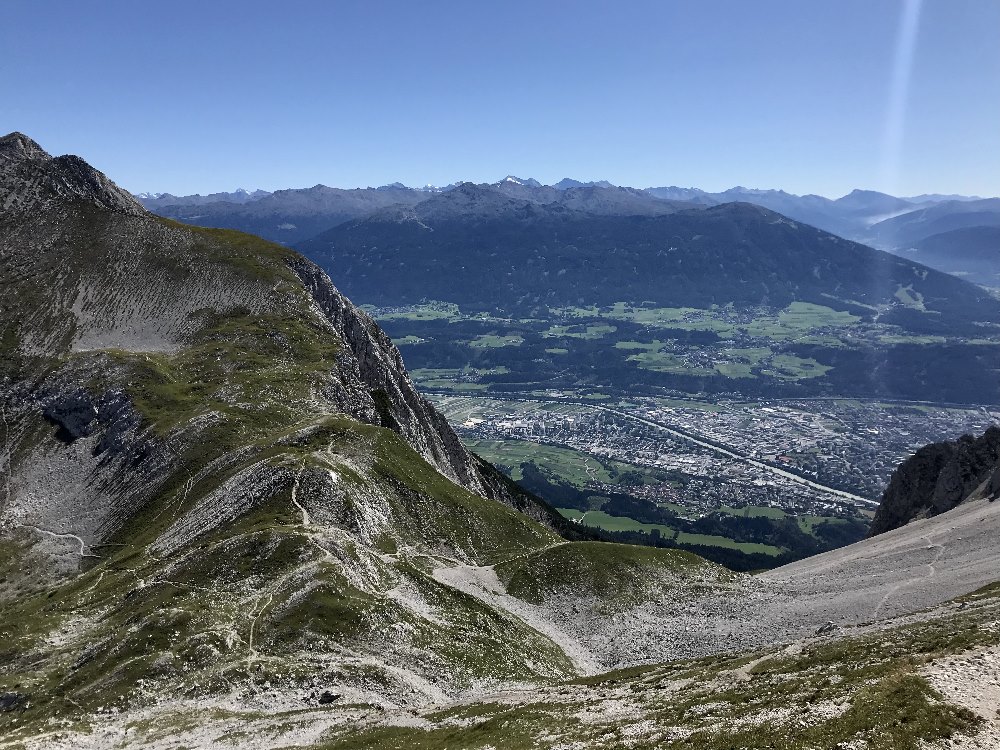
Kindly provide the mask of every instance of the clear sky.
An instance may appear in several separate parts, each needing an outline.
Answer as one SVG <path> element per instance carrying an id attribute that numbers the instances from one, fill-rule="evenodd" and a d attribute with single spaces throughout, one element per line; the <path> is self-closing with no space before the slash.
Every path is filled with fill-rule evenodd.
<path id="1" fill-rule="evenodd" d="M 551 183 L 565 176 L 644 187 L 674 184 L 720 190 L 738 184 L 836 196 L 859 186 L 903 195 L 930 192 L 1000 195 L 1000 2 L 994 0 L 667 0 L 548 2 L 544 0 L 262 1 L 3 0 L 0 12 L 0 131 L 23 130 L 52 153 L 78 153 L 131 191 L 207 192 L 245 187 L 372 186 L 393 182 L 446 184 L 457 180 L 494 181 L 510 173 Z"/>

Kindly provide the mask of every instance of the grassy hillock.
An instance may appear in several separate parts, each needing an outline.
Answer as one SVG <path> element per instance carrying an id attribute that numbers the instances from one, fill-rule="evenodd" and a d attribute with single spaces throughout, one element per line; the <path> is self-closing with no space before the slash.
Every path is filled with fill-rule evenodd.
<path id="1" fill-rule="evenodd" d="M 527 554 L 496 566 L 497 575 L 505 584 L 509 594 L 538 605 L 551 596 L 592 597 L 624 603 L 635 603 L 648 597 L 651 591 L 661 595 L 672 587 L 688 587 L 728 581 L 733 577 L 728 571 L 688 552 L 599 542 L 579 542 L 558 545 Z"/>

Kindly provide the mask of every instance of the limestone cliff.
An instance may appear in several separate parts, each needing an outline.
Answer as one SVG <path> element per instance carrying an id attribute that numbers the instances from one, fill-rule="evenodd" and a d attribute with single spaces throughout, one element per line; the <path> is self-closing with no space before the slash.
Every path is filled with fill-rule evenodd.
<path id="1" fill-rule="evenodd" d="M 937 515 L 953 508 L 975 493 L 993 496 L 1000 492 L 1000 428 L 993 427 L 977 438 L 967 435 L 956 441 L 931 444 L 922 448 L 897 468 L 891 478 L 872 523 L 870 535 L 874 536 L 904 525 L 914 519 Z"/>

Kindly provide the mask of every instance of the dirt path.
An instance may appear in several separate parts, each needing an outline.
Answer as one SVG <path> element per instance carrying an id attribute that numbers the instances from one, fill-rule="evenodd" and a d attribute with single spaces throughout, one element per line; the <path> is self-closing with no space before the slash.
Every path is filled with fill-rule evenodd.
<path id="1" fill-rule="evenodd" d="M 88 552 L 89 546 L 82 538 L 74 534 L 55 532 L 28 524 L 17 524 L 16 528 L 25 528 L 33 530 L 41 534 L 60 539 L 71 539 L 75 541 L 79 544 L 79 548 L 78 553 L 80 557 L 99 558 L 100 556 L 91 552 Z"/>
<path id="2" fill-rule="evenodd" d="M 927 575 L 922 578 L 918 578 L 902 582 L 894 586 L 884 595 L 875 609 L 871 619 L 873 621 L 877 621 L 881 612 L 892 597 L 894 597 L 901 588 L 927 582 L 936 575 L 936 570 L 935 565 L 940 559 L 946 548 L 942 545 L 933 544 L 928 536 L 925 535 L 920 538 L 926 540 L 928 550 L 936 548 L 937 553 L 931 562 L 927 563 L 928 571 Z"/>
<path id="3" fill-rule="evenodd" d="M 298 471 L 292 485 L 291 492 L 291 501 L 301 513 L 301 522 L 304 527 L 309 527 L 311 524 L 311 519 L 309 514 L 305 508 L 300 504 L 297 498 L 298 491 L 302 474 L 305 468 L 304 461 Z"/>
<path id="4" fill-rule="evenodd" d="M 12 500 L 11 478 L 12 470 L 12 443 L 10 433 L 10 429 L 5 406 L 0 403 L 0 420 L 2 420 L 4 431 L 4 443 L 5 451 L 2 458 L 4 470 L 4 475 L 6 502 L 3 508 L 9 508 Z"/>

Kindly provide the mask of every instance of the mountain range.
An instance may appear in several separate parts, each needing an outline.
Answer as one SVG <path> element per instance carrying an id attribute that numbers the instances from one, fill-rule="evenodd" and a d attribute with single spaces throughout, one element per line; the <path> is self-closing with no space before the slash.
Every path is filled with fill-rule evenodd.
<path id="1" fill-rule="evenodd" d="M 745 202 L 763 206 L 783 215 L 852 240 L 904 255 L 930 236 L 959 229 L 1000 225 L 1000 199 L 984 199 L 972 196 L 927 194 L 904 199 L 870 190 L 856 190 L 835 200 L 816 195 L 801 196 L 777 190 L 736 187 L 717 193 L 680 187 L 622 188 L 605 181 L 583 182 L 566 178 L 549 187 L 534 179 L 508 176 L 491 186 L 506 194 L 540 204 L 564 205 L 605 214 L 646 215 L 669 212 L 673 203 L 688 203 L 690 208 L 733 202 Z M 342 190 L 320 186 L 299 190 L 224 193 L 178 197 L 167 194 L 141 194 L 139 198 L 149 210 L 194 224 L 242 229 L 288 245 L 300 242 L 345 221 L 358 219 L 389 205 L 414 205 L 436 193 L 452 191 L 460 184 L 414 189 L 396 183 L 378 188 Z M 929 254 L 924 261 L 933 268 L 959 274 L 977 283 L 994 284 L 998 270 L 995 261 L 984 274 L 981 263 L 967 263 L 964 257 L 964 238 L 961 234 L 938 240 L 939 253 Z"/>
<path id="2" fill-rule="evenodd" d="M 746 397 L 828 395 L 901 398 L 964 403 L 994 403 L 1000 395 L 993 373 L 1000 365 L 1000 349 L 991 344 L 1000 302 L 983 288 L 910 260 L 846 240 L 751 203 L 731 202 L 706 207 L 661 200 L 648 212 L 644 204 L 654 199 L 624 189 L 574 188 L 559 192 L 563 201 L 534 201 L 523 186 L 485 186 L 468 183 L 409 207 L 393 206 L 333 228 L 295 247 L 337 277 L 347 295 L 388 312 L 432 300 L 458 305 L 462 320 L 424 320 L 403 314 L 386 321 L 412 367 L 506 368 L 509 372 L 481 382 L 493 390 L 596 386 L 657 392 L 738 393 Z M 770 362 L 803 362 L 805 378 L 736 353 L 736 378 L 724 363 L 736 352 L 769 353 Z M 498 338 L 516 345 L 491 348 L 474 344 Z M 640 208 L 625 216 L 616 211 L 623 199 Z M 805 312 L 800 328 L 792 322 Z"/>
<path id="3" fill-rule="evenodd" d="M 560 192 L 561 202 L 542 202 L 523 197 L 519 186 L 516 190 L 466 184 L 407 208 L 392 207 L 344 224 L 297 245 L 304 253 L 334 270 L 350 295 L 375 305 L 412 304 L 423 298 L 443 299 L 474 307 L 523 312 L 540 306 L 609 305 L 622 300 L 664 306 L 701 308 L 725 304 L 785 306 L 795 300 L 831 304 L 871 317 L 875 308 L 893 303 L 899 287 L 912 288 L 944 321 L 954 314 L 986 321 L 1000 316 L 1000 304 L 985 292 L 952 277 L 801 224 L 754 204 L 733 202 L 706 208 L 691 208 L 682 202 L 656 201 L 647 214 L 620 215 L 613 199 L 619 196 L 637 208 L 654 199 L 622 189 L 574 188 Z M 892 317 L 897 310 L 880 313 Z"/>
<path id="4" fill-rule="evenodd" d="M 588 539 L 465 449 L 440 414 L 416 392 L 396 347 L 374 321 L 342 295 L 319 267 L 292 250 L 244 233 L 187 226 L 151 213 L 79 157 L 53 157 L 23 134 L 0 137 L 0 418 L 4 437 L 0 465 L 0 742 L 16 748 L 306 746 L 325 748 L 526 747 L 916 747 L 995 737 L 996 720 L 975 697 L 998 664 L 996 575 L 1000 518 L 988 456 L 995 437 L 901 466 L 884 532 L 864 542 L 757 576 L 737 574 L 685 552 L 604 543 Z M 677 221 L 675 231 L 719 227 L 757 242 L 798 228 L 760 207 L 739 205 L 635 219 L 638 224 Z M 478 210 L 482 223 L 577 221 L 573 208 L 548 207 L 473 188 L 457 188 L 454 198 Z M 928 512 L 924 488 L 952 485 L 957 471 L 963 488 Z M 450 202 L 443 209 L 380 221 L 447 225 Z M 949 284 L 974 287 L 927 272 L 927 300 Z M 834 239 L 852 263 L 875 252 Z M 941 316 L 963 315 L 963 307 L 939 302 Z"/>
<path id="5" fill-rule="evenodd" d="M 691 393 L 737 393 L 747 397 L 837 395 L 980 403 L 1000 399 L 1000 390 L 990 375 L 1000 364 L 993 338 L 996 313 L 988 294 L 932 273 L 930 269 L 989 287 L 1000 277 L 1000 252 L 994 236 L 1000 217 L 1000 199 L 925 195 L 909 199 L 858 189 L 838 199 L 738 187 L 719 193 L 676 187 L 638 189 L 567 179 L 548 187 L 533 179 L 510 175 L 490 185 L 463 183 L 434 191 L 410 189 L 400 184 L 348 191 L 322 187 L 281 191 L 252 202 L 160 207 L 155 211 L 190 223 L 241 229 L 298 248 L 338 278 L 352 298 L 383 310 L 431 301 L 460 305 L 466 312 L 519 318 L 517 328 L 467 324 L 442 328 L 416 321 L 388 323 L 412 367 L 429 371 L 443 367 L 511 370 L 488 387 L 530 390 L 544 382 L 563 387 L 631 382 L 634 388 Z M 819 321 L 795 338 L 773 326 L 740 324 L 760 315 L 788 316 L 791 304 L 822 306 L 835 330 Z M 678 326 L 648 326 L 648 320 L 679 313 L 628 313 L 631 325 L 623 325 L 618 304 L 667 310 L 696 309 L 715 323 L 678 320 Z M 576 335 L 554 342 L 552 333 L 567 323 L 615 330 L 591 346 Z M 526 344 L 493 352 L 465 344 L 497 335 Z M 699 330 L 701 349 L 662 342 L 691 339 L 691 326 Z M 743 333 L 725 333 L 713 348 L 709 330 L 727 330 L 736 324 Z M 720 352 L 735 342 L 737 352 L 771 351 L 765 358 Z M 562 319 L 592 305 L 589 321 Z M 755 219 L 750 205 L 774 211 L 770 219 Z M 531 317 L 551 320 L 537 331 L 525 327 Z"/>

